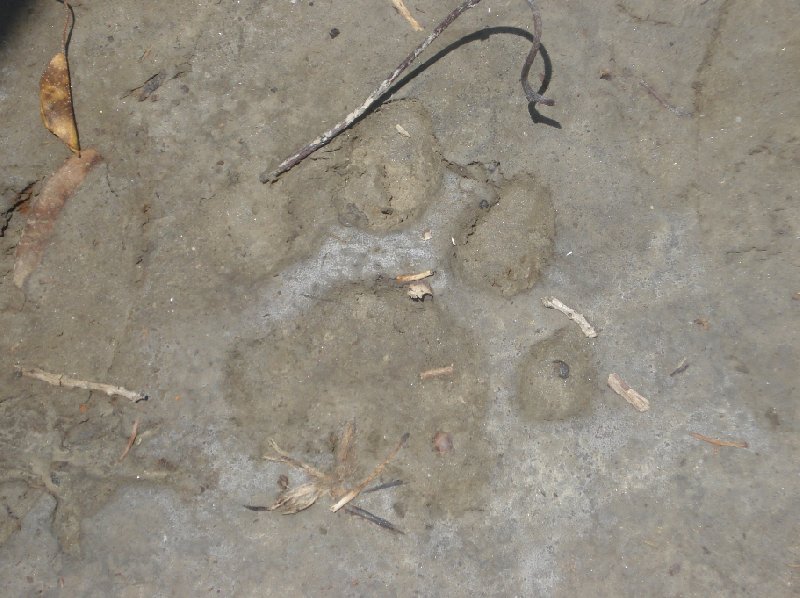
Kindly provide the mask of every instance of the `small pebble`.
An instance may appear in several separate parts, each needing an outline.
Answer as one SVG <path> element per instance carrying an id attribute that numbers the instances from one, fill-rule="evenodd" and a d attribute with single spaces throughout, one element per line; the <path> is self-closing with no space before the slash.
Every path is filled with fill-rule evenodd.
<path id="1" fill-rule="evenodd" d="M 436 452 L 440 454 L 444 454 L 453 450 L 453 444 L 452 437 L 449 433 L 441 431 L 437 431 L 433 438 L 433 447 Z"/>
<path id="2" fill-rule="evenodd" d="M 340 34 L 340 30 L 339 29 L 334 27 L 334 28 L 331 29 L 329 33 L 331 39 L 333 39 L 337 37 Z"/>
<path id="3" fill-rule="evenodd" d="M 568 379 L 570 374 L 570 370 L 569 365 L 565 362 L 561 360 L 554 360 L 553 363 L 555 366 L 556 372 L 560 378 L 564 379 L 564 380 Z"/>

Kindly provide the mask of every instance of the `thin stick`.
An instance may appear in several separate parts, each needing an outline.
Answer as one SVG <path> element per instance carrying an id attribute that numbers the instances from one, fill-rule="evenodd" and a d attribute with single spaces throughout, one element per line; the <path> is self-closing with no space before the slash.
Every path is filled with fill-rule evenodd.
<path id="1" fill-rule="evenodd" d="M 34 378 L 55 386 L 67 388 L 76 388 L 102 392 L 110 396 L 120 396 L 128 399 L 133 402 L 136 402 L 148 399 L 148 395 L 144 393 L 133 391 L 120 387 L 107 384 L 76 379 L 65 376 L 66 375 L 47 372 L 38 368 L 26 368 L 19 366 L 15 366 L 16 371 L 23 376 Z"/>
<path id="2" fill-rule="evenodd" d="M 440 376 L 451 375 L 454 373 L 454 364 L 443 367 L 435 368 L 424 371 L 419 374 L 420 380 L 423 381 Z"/>
<path id="3" fill-rule="evenodd" d="M 435 273 L 431 270 L 427 270 L 418 273 L 410 274 L 399 275 L 395 277 L 395 281 L 399 283 L 404 283 L 417 281 L 422 280 L 433 275 Z"/>
<path id="4" fill-rule="evenodd" d="M 558 310 L 569 317 L 572 320 L 578 324 L 585 336 L 592 338 L 597 337 L 597 332 L 589 323 L 584 316 L 567 306 L 555 297 L 546 297 L 542 299 L 542 303 L 545 307 Z"/>
<path id="5" fill-rule="evenodd" d="M 119 457 L 118 462 L 121 462 L 127 455 L 131 449 L 136 439 L 138 431 L 139 421 L 140 420 L 136 419 L 133 424 L 131 433 L 126 446 L 123 452 Z"/>
<path id="6" fill-rule="evenodd" d="M 403 534 L 405 533 L 387 520 L 373 514 L 359 507 L 352 505 L 345 506 L 345 511 L 348 513 L 362 518 L 381 527 L 397 533 Z"/>
<path id="7" fill-rule="evenodd" d="M 406 443 L 410 435 L 407 431 L 402 437 L 398 443 L 385 459 L 375 468 L 371 474 L 355 487 L 349 491 L 336 503 L 330 507 L 331 512 L 336 512 L 359 495 L 376 477 L 380 475 L 385 467 L 396 455 L 403 447 Z"/>
<path id="8" fill-rule="evenodd" d="M 702 434 L 691 431 L 690 435 L 697 439 L 711 444 L 717 447 L 749 448 L 749 444 L 745 441 L 727 441 L 706 436 Z"/>
<path id="9" fill-rule="evenodd" d="M 681 373 L 685 371 L 690 365 L 686 357 L 684 357 L 681 362 L 669 375 L 671 377 Z"/>
<path id="10" fill-rule="evenodd" d="M 640 85 L 651 95 L 665 108 L 674 114 L 684 117 L 691 117 L 693 113 L 683 110 L 682 108 L 676 107 L 666 101 L 643 79 L 640 81 Z"/>
<path id="11" fill-rule="evenodd" d="M 407 21 L 415 31 L 422 31 L 423 28 L 416 20 L 412 15 L 402 0 L 392 0 L 392 3 L 400 15 L 407 20 Z"/>
<path id="12" fill-rule="evenodd" d="M 273 449 L 279 455 L 275 457 L 267 455 L 262 458 L 272 462 L 283 462 L 295 468 L 303 470 L 309 475 L 318 479 L 325 479 L 327 475 L 312 466 L 307 464 L 292 457 L 280 448 L 274 440 L 271 440 L 270 443 Z"/>
<path id="13" fill-rule="evenodd" d="M 478 5 L 481 0 L 465 0 L 445 17 L 426 39 L 399 64 L 395 69 L 362 104 L 331 129 L 325 132 L 303 147 L 286 159 L 272 172 L 264 172 L 258 177 L 262 183 L 273 182 L 281 175 L 295 166 L 315 151 L 327 144 L 367 111 L 370 107 L 386 93 L 399 77 L 434 40 L 458 17 L 465 11 Z M 540 45 L 541 27 L 541 20 L 537 6 L 533 0 L 526 0 L 533 11 L 534 21 L 533 46 L 527 57 L 522 73 L 524 82 L 523 86 L 528 100 L 553 106 L 553 101 L 545 98 L 532 91 L 527 83 L 527 76 Z"/>
<path id="14" fill-rule="evenodd" d="M 607 382 L 608 386 L 632 405 L 639 411 L 642 412 L 649 410 L 649 401 L 643 396 L 633 389 L 616 373 L 609 374 Z"/>

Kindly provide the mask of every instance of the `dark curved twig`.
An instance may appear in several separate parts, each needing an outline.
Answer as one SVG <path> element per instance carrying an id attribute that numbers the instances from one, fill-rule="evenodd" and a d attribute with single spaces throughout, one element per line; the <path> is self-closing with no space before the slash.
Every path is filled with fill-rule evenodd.
<path id="1" fill-rule="evenodd" d="M 550 106 L 554 106 L 554 100 L 546 98 L 532 89 L 528 80 L 530 70 L 541 45 L 542 23 L 540 14 L 534 0 L 527 0 L 528 3 L 533 13 L 534 29 L 532 47 L 523 66 L 521 74 L 521 83 L 526 96 L 529 102 L 540 103 Z"/>
<path id="2" fill-rule="evenodd" d="M 383 97 L 398 78 L 429 45 L 458 17 L 465 11 L 478 5 L 481 0 L 465 0 L 445 17 L 425 40 L 397 66 L 390 76 L 381 83 L 375 91 L 355 110 L 342 121 L 310 142 L 284 161 L 272 172 L 264 172 L 258 177 L 262 183 L 273 182 L 282 174 L 295 166 L 311 154 L 328 143 L 357 120 L 362 115 L 378 100 Z M 534 23 L 533 44 L 523 67 L 521 78 L 524 91 L 529 102 L 554 105 L 553 101 L 542 96 L 533 90 L 527 80 L 531 66 L 539 50 L 542 26 L 539 11 L 534 0 L 526 0 L 532 10 Z"/>

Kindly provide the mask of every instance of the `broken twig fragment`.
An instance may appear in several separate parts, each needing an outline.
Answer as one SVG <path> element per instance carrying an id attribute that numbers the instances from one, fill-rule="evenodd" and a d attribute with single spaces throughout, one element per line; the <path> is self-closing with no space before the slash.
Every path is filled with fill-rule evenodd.
<path id="1" fill-rule="evenodd" d="M 710 437 L 696 432 L 691 432 L 690 435 L 696 439 L 709 443 L 715 446 L 715 448 L 724 447 L 742 448 L 744 449 L 749 448 L 749 444 L 745 441 L 727 441 Z"/>
<path id="2" fill-rule="evenodd" d="M 130 435 L 126 446 L 123 452 L 119 457 L 118 462 L 121 462 L 127 455 L 131 449 L 137 437 L 138 431 L 139 421 L 138 419 L 133 422 L 132 430 Z"/>
<path id="3" fill-rule="evenodd" d="M 14 366 L 17 373 L 23 376 L 33 378 L 47 383 L 54 386 L 69 388 L 74 388 L 102 392 L 110 396 L 120 396 L 134 402 L 142 401 L 148 399 L 148 394 L 133 391 L 117 386 L 107 384 L 76 379 L 68 377 L 62 374 L 51 373 L 37 368 L 26 368 L 19 366 Z"/>
<path id="4" fill-rule="evenodd" d="M 566 315 L 572 320 L 577 323 L 586 337 L 593 338 L 597 337 L 597 332 L 589 323 L 584 316 L 567 306 L 555 297 L 546 297 L 541 300 L 543 305 L 547 308 L 555 309 Z"/>
<path id="5" fill-rule="evenodd" d="M 386 466 L 406 444 L 410 435 L 407 431 L 395 447 L 379 465 L 374 469 L 372 473 L 356 486 L 349 491 L 330 508 L 331 512 L 336 512 L 358 496 L 374 479 L 380 475 Z"/>
<path id="6" fill-rule="evenodd" d="M 609 375 L 607 383 L 611 389 L 635 407 L 638 411 L 643 412 L 649 410 L 649 401 L 636 391 L 631 388 L 618 374 L 613 373 Z"/>
<path id="7" fill-rule="evenodd" d="M 431 270 L 427 270 L 418 273 L 410 274 L 398 275 L 395 279 L 396 282 L 401 283 L 413 282 L 425 279 L 433 275 L 435 273 Z"/>
<path id="8" fill-rule="evenodd" d="M 416 20 L 412 15 L 402 0 L 392 0 L 392 3 L 397 11 L 401 16 L 407 20 L 407 21 L 415 31 L 422 31 L 423 28 Z"/>
<path id="9" fill-rule="evenodd" d="M 689 366 L 688 358 L 683 358 L 679 365 L 668 375 L 671 377 L 679 374 L 687 370 Z"/>
<path id="10" fill-rule="evenodd" d="M 419 374 L 420 380 L 423 381 L 433 378 L 444 376 L 452 375 L 454 372 L 454 364 L 443 367 L 435 368 L 424 371 Z"/>

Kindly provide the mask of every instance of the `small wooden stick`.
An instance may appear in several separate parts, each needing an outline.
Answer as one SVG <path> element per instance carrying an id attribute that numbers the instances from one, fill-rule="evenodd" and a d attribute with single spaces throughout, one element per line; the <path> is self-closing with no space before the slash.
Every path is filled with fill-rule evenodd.
<path id="1" fill-rule="evenodd" d="M 747 441 L 728 441 L 717 439 L 695 432 L 691 432 L 690 435 L 697 439 L 711 444 L 717 447 L 749 448 Z"/>
<path id="2" fill-rule="evenodd" d="M 139 421 L 140 420 L 136 419 L 133 424 L 131 433 L 126 446 L 123 452 L 119 457 L 118 462 L 121 462 L 127 455 L 131 449 L 136 439 L 138 431 Z"/>
<path id="3" fill-rule="evenodd" d="M 26 368 L 19 366 L 15 366 L 15 370 L 21 375 L 43 381 L 54 386 L 69 388 L 76 388 L 102 392 L 110 396 L 120 396 L 136 402 L 148 399 L 148 395 L 144 393 L 132 391 L 124 388 L 107 384 L 76 379 L 65 376 L 66 375 L 47 372 L 38 368 Z"/>
<path id="4" fill-rule="evenodd" d="M 411 433 L 406 432 L 402 437 L 398 443 L 385 459 L 360 483 L 355 487 L 349 491 L 329 509 L 333 512 L 336 512 L 359 495 L 374 479 L 380 475 L 385 467 L 405 445 Z"/>
<path id="5" fill-rule="evenodd" d="M 274 440 L 271 440 L 270 443 L 273 449 L 279 455 L 275 457 L 267 455 L 262 458 L 272 462 L 280 462 L 285 463 L 297 469 L 300 469 L 307 473 L 308 475 L 317 479 L 326 479 L 328 476 L 312 466 L 292 457 L 280 448 Z"/>
<path id="6" fill-rule="evenodd" d="M 431 270 L 427 270 L 417 273 L 400 275 L 396 276 L 395 281 L 399 283 L 404 283 L 417 281 L 422 280 L 433 275 L 435 273 Z"/>
<path id="7" fill-rule="evenodd" d="M 683 358 L 681 363 L 668 375 L 672 377 L 685 371 L 690 365 L 687 358 Z"/>
<path id="8" fill-rule="evenodd" d="M 565 314 L 572 320 L 578 324 L 585 336 L 592 338 L 597 337 L 597 332 L 589 323 L 583 315 L 570 308 L 555 297 L 546 297 L 541 300 L 543 305 L 548 308 L 555 309 Z"/>
<path id="9" fill-rule="evenodd" d="M 422 31 L 423 28 L 416 20 L 412 15 L 402 0 L 392 0 L 392 3 L 400 15 L 407 20 L 407 21 L 415 31 Z"/>
<path id="10" fill-rule="evenodd" d="M 282 174 L 294 167 L 311 154 L 328 143 L 351 125 L 376 102 L 383 97 L 400 76 L 433 41 L 458 17 L 465 11 L 478 5 L 481 0 L 464 0 L 436 26 L 430 35 L 398 65 L 392 73 L 368 97 L 361 105 L 345 117 L 345 119 L 304 146 L 285 160 L 272 172 L 266 171 L 260 174 L 259 179 L 261 183 L 274 182 Z M 553 101 L 542 96 L 532 90 L 527 82 L 527 76 L 540 47 L 541 27 L 541 18 L 534 0 L 526 0 L 533 12 L 534 23 L 533 44 L 522 70 L 523 87 L 528 101 L 541 103 L 547 105 L 554 105 Z"/>
<path id="11" fill-rule="evenodd" d="M 649 410 L 649 401 L 636 391 L 631 388 L 618 374 L 613 373 L 609 375 L 607 383 L 617 394 L 624 398 L 639 411 L 642 412 Z"/>
<path id="12" fill-rule="evenodd" d="M 448 366 L 430 369 L 420 373 L 419 377 L 421 381 L 427 380 L 433 378 L 441 376 L 450 375 L 454 374 L 454 363 Z"/>

